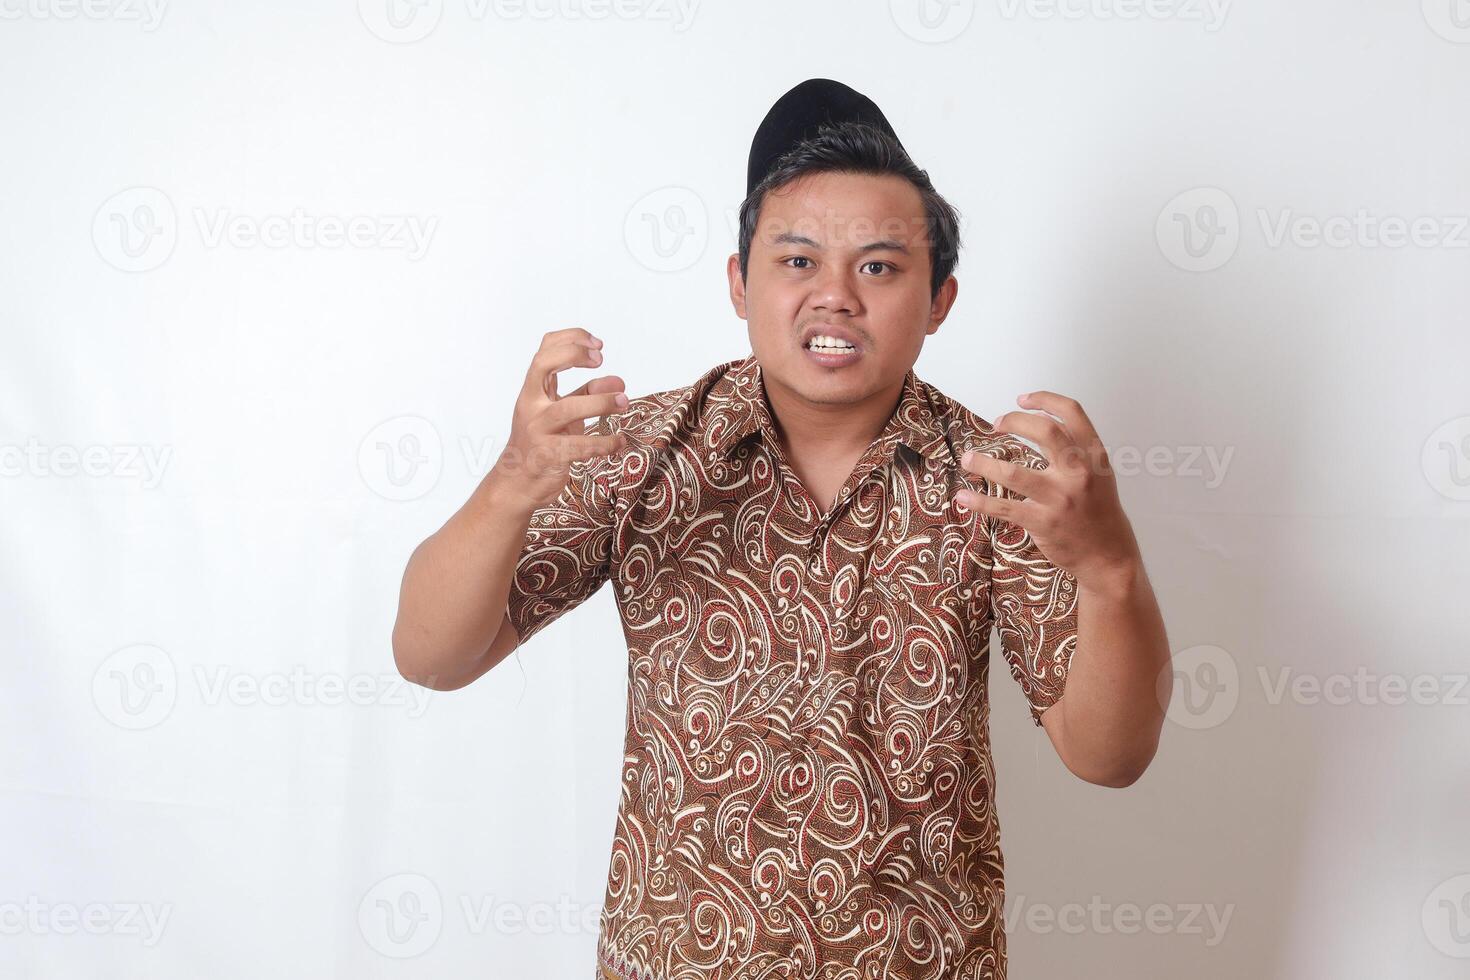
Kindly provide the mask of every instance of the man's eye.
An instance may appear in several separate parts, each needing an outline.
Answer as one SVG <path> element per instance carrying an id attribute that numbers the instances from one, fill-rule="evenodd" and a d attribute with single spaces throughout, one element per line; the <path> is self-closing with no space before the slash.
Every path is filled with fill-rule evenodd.
<path id="1" fill-rule="evenodd" d="M 786 262 L 810 262 L 810 259 L 804 256 L 794 256 L 786 260 Z M 805 267 L 798 266 L 798 268 L 803 268 Z"/>
<path id="2" fill-rule="evenodd" d="M 875 260 L 864 264 L 864 268 L 875 266 L 882 268 L 892 268 L 888 263 Z"/>

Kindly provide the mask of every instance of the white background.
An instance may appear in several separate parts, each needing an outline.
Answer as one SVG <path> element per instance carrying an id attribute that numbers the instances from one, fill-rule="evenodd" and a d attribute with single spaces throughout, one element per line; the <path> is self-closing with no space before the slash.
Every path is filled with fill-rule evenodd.
<path id="1" fill-rule="evenodd" d="M 245 3 L 0 0 L 0 611 L 4 653 L 0 728 L 0 977 L 589 977 L 617 798 L 627 660 L 606 589 L 467 690 L 430 696 L 397 680 L 388 639 L 407 553 L 463 501 L 502 445 L 526 362 L 544 331 L 579 324 L 606 338 L 607 364 L 636 395 L 676 387 L 749 350 L 724 284 L 752 132 L 773 100 L 806 76 L 837 77 L 874 98 L 965 220 L 958 305 L 919 359 L 919 375 L 988 418 L 1039 386 L 1078 396 L 1133 473 L 1121 480 L 1178 657 L 1175 707 L 1154 766 L 1128 790 L 1098 789 L 1065 772 L 997 657 L 993 716 L 1015 977 L 1447 978 L 1470 969 L 1470 708 L 1466 555 L 1470 553 L 1470 182 L 1470 7 L 1462 0 L 1124 1 L 830 2 L 487 6 L 479 0 L 428 0 L 390 20 L 386 0 Z M 358 240 L 330 237 L 353 218 Z"/>

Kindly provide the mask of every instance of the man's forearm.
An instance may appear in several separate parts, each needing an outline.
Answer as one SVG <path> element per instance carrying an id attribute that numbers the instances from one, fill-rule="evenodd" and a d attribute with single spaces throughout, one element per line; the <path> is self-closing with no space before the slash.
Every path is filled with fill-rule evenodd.
<path id="1" fill-rule="evenodd" d="M 1048 725 L 1049 710 L 1041 716 L 1053 739 L 1066 766 L 1079 777 L 1101 785 L 1126 786 L 1142 775 L 1155 754 L 1166 708 L 1156 687 L 1170 656 L 1162 616 L 1141 559 L 1103 581 L 1078 583 L 1078 641 L 1072 657 L 1063 698 L 1055 706 L 1060 716 Z"/>
<path id="2" fill-rule="evenodd" d="M 506 492 L 504 475 L 492 469 L 463 506 L 444 525 L 415 549 L 405 569 L 392 641 L 396 665 L 406 679 L 440 691 L 463 687 L 493 667 L 495 651 L 502 656 L 510 650 L 491 651 L 492 642 L 504 624 L 509 590 L 533 509 L 523 496 Z"/>

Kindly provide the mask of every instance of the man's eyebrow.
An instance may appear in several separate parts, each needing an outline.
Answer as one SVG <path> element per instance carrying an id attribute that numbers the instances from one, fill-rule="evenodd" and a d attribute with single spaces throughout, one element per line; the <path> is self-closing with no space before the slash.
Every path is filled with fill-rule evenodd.
<path id="1" fill-rule="evenodd" d="M 808 237 L 788 232 L 784 232 L 771 239 L 771 245 L 798 245 L 820 250 L 822 246 Z M 891 239 L 884 239 L 861 245 L 858 251 L 862 253 L 883 250 L 900 252 L 905 255 L 909 254 L 909 250 L 902 242 Z"/>

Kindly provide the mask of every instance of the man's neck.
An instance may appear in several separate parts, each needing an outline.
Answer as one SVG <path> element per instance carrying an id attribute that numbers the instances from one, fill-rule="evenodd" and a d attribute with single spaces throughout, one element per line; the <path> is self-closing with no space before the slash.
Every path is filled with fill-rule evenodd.
<path id="1" fill-rule="evenodd" d="M 896 408 L 902 392 L 902 380 L 857 402 L 847 403 L 813 403 L 783 385 L 763 379 L 765 393 L 783 446 L 793 460 L 815 459 L 820 460 L 846 459 L 854 461 L 880 435 Z"/>

